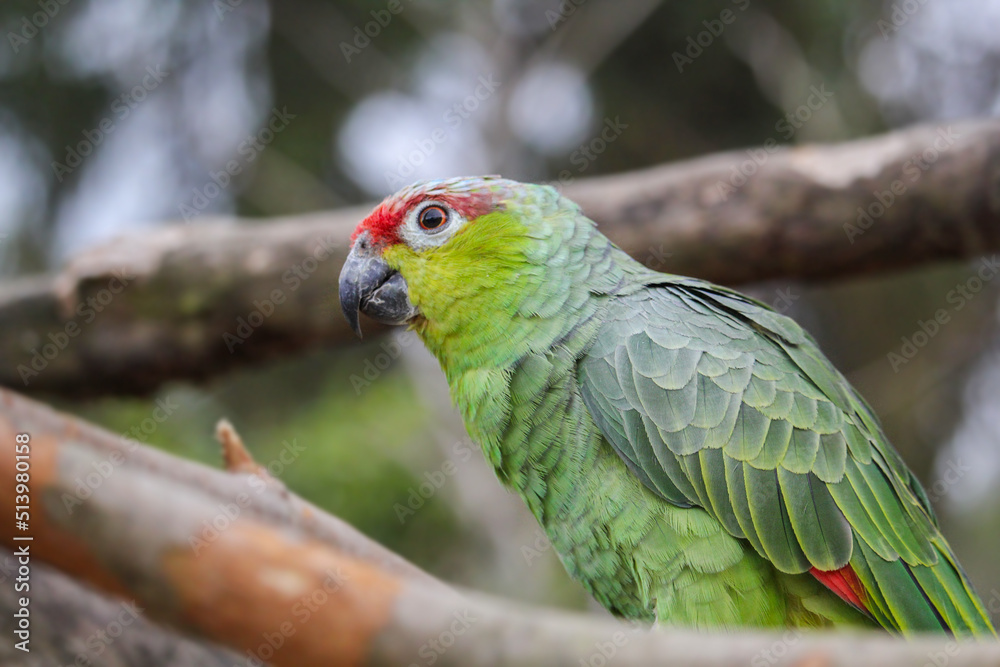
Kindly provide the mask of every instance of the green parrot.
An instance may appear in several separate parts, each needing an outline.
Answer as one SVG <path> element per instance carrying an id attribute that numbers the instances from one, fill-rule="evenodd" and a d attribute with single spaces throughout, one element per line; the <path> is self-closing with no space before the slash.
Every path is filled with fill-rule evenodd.
<path id="1" fill-rule="evenodd" d="M 478 442 L 501 482 L 520 495 L 543 529 L 568 572 L 611 612 L 623 617 L 698 628 L 879 626 L 895 633 L 945 632 L 960 636 L 996 636 L 988 616 L 940 530 L 923 488 L 888 442 L 873 411 L 793 320 L 738 292 L 699 280 L 651 271 L 610 242 L 576 205 L 551 188 L 491 176 L 419 182 L 386 199 L 357 227 L 339 282 L 341 306 L 359 336 L 359 311 L 384 324 L 409 324 L 439 361 L 471 437 Z"/>

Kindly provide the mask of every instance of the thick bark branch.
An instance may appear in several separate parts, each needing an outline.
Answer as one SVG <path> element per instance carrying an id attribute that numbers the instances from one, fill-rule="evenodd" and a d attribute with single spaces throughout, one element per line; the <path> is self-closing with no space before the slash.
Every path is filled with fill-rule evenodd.
<path id="1" fill-rule="evenodd" d="M 914 266 L 931 261 L 968 259 L 1000 250 L 1000 120 L 984 120 L 943 127 L 924 126 L 839 145 L 732 152 L 615 176 L 581 179 L 564 188 L 610 237 L 640 260 L 656 268 L 730 284 L 782 276 L 791 279 L 825 279 Z M 77 257 L 57 276 L 32 278 L 0 286 L 0 386 L 68 394 L 139 393 L 152 390 L 168 379 L 205 379 L 244 361 L 354 340 L 339 311 L 335 288 L 350 232 L 369 209 L 361 208 L 268 221 L 267 225 L 230 223 L 171 227 L 127 238 Z M 738 169 L 754 173 L 743 182 Z"/>
<path id="2" fill-rule="evenodd" d="M 0 630 L 5 640 L 0 642 L 0 665 L 23 667 L 51 667 L 55 665 L 96 667 L 100 665 L 166 667 L 232 667 L 240 664 L 242 657 L 230 650 L 188 638 L 150 622 L 145 616 L 145 610 L 133 601 L 115 600 L 94 591 L 55 569 L 36 561 L 30 565 L 30 617 L 32 633 L 27 653 L 15 648 L 17 620 L 12 614 L 19 608 L 17 599 L 26 593 L 14 589 L 19 565 L 15 556 L 6 548 L 0 547 Z"/>
<path id="3" fill-rule="evenodd" d="M 226 472 L 181 459 L 74 418 L 62 415 L 48 407 L 21 397 L 0 387 L 0 445 L 14 442 L 14 433 L 28 433 L 32 439 L 32 452 L 41 451 L 41 469 L 32 464 L 35 475 L 43 475 L 62 446 L 69 452 L 68 456 L 90 461 L 76 470 L 76 475 L 67 476 L 64 468 L 57 472 L 67 486 L 64 496 L 46 499 L 49 509 L 66 519 L 76 521 L 89 492 L 104 486 L 105 478 L 119 478 L 160 480 L 158 484 L 176 484 L 179 495 L 196 494 L 203 498 L 210 508 L 209 523 L 235 498 L 246 496 L 246 501 L 239 504 L 239 516 L 273 526 L 295 528 L 305 538 L 330 545 L 349 556 L 367 561 L 394 575 L 419 580 L 429 586 L 445 587 L 438 580 L 391 551 L 372 541 L 348 524 L 289 492 L 268 477 L 246 472 Z M 211 535 L 211 527 L 204 525 L 191 536 Z M 0 471 L 13 467 L 13 457 L 0 463 Z M 14 488 L 3 485 L 4 493 L 11 493 Z M 165 502 L 164 507 L 172 510 L 171 503 Z"/>
<path id="4" fill-rule="evenodd" d="M 322 512 L 268 484 L 258 492 L 245 476 L 214 471 L 158 453 L 62 415 L 5 390 L 0 390 L 0 442 L 14 442 L 15 433 L 31 436 L 31 556 L 35 567 L 42 561 L 110 595 L 136 601 L 148 618 L 237 652 L 245 665 L 261 659 L 279 666 L 429 664 L 475 666 L 504 664 L 561 666 L 614 663 L 621 666 L 661 664 L 744 666 L 760 659 L 775 665 L 807 664 L 869 666 L 924 664 L 938 656 L 952 667 L 1000 665 L 1000 647 L 996 643 L 955 645 L 944 638 L 904 642 L 880 633 L 706 635 L 681 630 L 655 631 L 607 620 L 516 606 L 476 594 L 461 594 L 429 577 Z M 152 666 L 170 664 L 169 637 L 145 625 L 128 639 L 150 649 L 141 664 Z M 13 506 L 14 458 L 8 454 L 0 460 L 3 506 Z M 213 666 L 219 649 L 177 639 L 177 645 Z M 80 606 L 67 603 L 64 617 L 39 615 L 78 633 Z M 36 625 L 35 638 L 47 652 L 57 641 Z M 1 613 L 10 618 L 12 598 L 0 595 Z M 7 535 L 3 541 L 11 549 L 23 546 Z"/>
<path id="5" fill-rule="evenodd" d="M 811 280 L 850 277 L 881 271 L 903 269 L 934 261 L 971 259 L 1000 250 L 1000 120 L 982 120 L 938 126 L 922 126 L 837 145 L 807 145 L 769 153 L 765 148 L 721 154 L 626 174 L 582 181 L 565 190 L 616 242 L 638 259 L 665 271 L 704 278 L 726 285 L 776 278 Z M 734 175 L 742 168 L 752 174 L 743 185 Z"/>

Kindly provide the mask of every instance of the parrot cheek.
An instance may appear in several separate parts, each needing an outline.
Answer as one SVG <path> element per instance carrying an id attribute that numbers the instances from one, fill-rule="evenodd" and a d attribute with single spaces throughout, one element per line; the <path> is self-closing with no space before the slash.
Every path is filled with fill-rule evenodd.
<path id="1" fill-rule="evenodd" d="M 410 302 L 407 283 L 404 277 L 398 272 L 393 272 L 388 279 L 365 299 L 360 303 L 360 310 L 373 319 L 383 324 L 396 325 L 406 324 L 418 315 L 420 311 Z"/>

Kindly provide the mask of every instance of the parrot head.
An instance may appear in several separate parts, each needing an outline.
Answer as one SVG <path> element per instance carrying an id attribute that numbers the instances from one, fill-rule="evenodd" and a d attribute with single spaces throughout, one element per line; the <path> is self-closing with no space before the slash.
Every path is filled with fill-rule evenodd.
<path id="1" fill-rule="evenodd" d="M 383 324 L 413 326 L 429 345 L 434 338 L 441 340 L 476 323 L 501 333 L 520 295 L 531 291 L 531 284 L 543 280 L 538 264 L 538 239 L 553 234 L 547 217 L 562 207 L 573 206 L 551 187 L 520 183 L 492 176 L 419 182 L 385 199 L 354 231 L 351 249 L 339 279 L 339 295 L 345 317 L 360 337 L 359 312 Z"/>

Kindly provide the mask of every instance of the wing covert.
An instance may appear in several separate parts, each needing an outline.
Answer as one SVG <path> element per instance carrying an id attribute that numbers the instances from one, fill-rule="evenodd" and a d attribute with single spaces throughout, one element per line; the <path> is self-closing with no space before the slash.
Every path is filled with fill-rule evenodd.
<path id="1" fill-rule="evenodd" d="M 703 507 L 734 536 L 747 539 L 759 553 L 787 573 L 839 569 L 851 561 L 856 533 L 868 550 L 886 560 L 925 565 L 937 563 L 937 552 L 931 542 L 937 530 L 915 481 L 885 439 L 872 412 L 822 354 L 809 336 L 793 321 L 733 292 L 689 279 L 677 279 L 616 299 L 592 349 L 579 361 L 578 376 L 582 397 L 606 439 L 647 487 L 672 504 Z"/>

